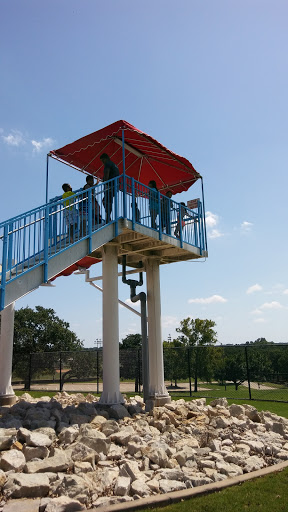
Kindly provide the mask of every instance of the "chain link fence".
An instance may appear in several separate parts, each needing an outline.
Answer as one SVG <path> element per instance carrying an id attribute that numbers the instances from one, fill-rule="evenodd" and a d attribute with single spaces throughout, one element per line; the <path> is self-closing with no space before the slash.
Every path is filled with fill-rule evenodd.
<path id="1" fill-rule="evenodd" d="M 249 399 L 281 401 L 288 402 L 288 345 L 284 344 L 248 345 L 237 345 L 170 348 L 164 348 L 164 373 L 166 386 L 170 394 L 175 397 L 189 396 L 194 398 L 198 397 L 217 398 L 223 397 L 235 399 Z M 103 363 L 102 349 L 97 349 L 68 352 L 35 353 L 26 355 L 14 354 L 12 382 L 14 386 L 21 386 L 28 390 L 59 390 L 101 393 L 103 389 L 102 379 Z M 121 349 L 120 354 L 120 389 L 122 393 L 142 393 L 142 356 L 141 349 Z"/>

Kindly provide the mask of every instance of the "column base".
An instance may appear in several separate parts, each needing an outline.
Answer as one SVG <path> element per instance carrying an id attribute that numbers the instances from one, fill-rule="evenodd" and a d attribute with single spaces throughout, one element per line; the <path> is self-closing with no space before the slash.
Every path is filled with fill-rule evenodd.
<path id="1" fill-rule="evenodd" d="M 171 402 L 171 397 L 168 393 L 167 395 L 151 396 L 149 398 L 145 403 L 145 411 L 148 412 L 154 408 L 155 407 L 159 407 Z"/>
<path id="2" fill-rule="evenodd" d="M 98 403 L 104 405 L 110 405 L 123 404 L 125 403 L 125 399 L 124 398 L 120 392 L 116 392 L 110 393 L 112 392 L 107 392 L 103 391 L 101 395 L 100 399 Z"/>
<path id="3" fill-rule="evenodd" d="M 16 402 L 17 398 L 15 394 L 10 394 L 8 395 L 0 395 L 0 406 L 14 405 Z"/>

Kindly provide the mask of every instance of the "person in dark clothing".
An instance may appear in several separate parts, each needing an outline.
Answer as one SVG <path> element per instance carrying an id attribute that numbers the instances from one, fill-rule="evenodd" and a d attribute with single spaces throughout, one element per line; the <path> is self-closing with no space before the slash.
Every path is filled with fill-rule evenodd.
<path id="1" fill-rule="evenodd" d="M 114 182 L 110 182 L 105 185 L 104 192 L 103 203 L 106 215 L 106 223 L 109 223 L 111 220 L 111 216 L 114 194 L 115 196 L 115 189 L 116 187 Z M 104 165 L 104 169 L 103 182 L 106 182 L 118 176 L 119 176 L 119 170 L 115 163 L 110 160 L 109 156 L 104 152 L 100 157 L 100 159 Z"/>
<path id="2" fill-rule="evenodd" d="M 134 200 L 135 216 L 135 221 L 140 223 L 141 221 L 141 216 L 136 199 Z M 131 203 L 131 207 L 133 211 L 133 203 Z"/>
<path id="3" fill-rule="evenodd" d="M 162 232 L 165 228 L 167 234 L 171 234 L 171 221 L 170 217 L 171 209 L 171 204 L 170 200 L 172 196 L 172 191 L 168 190 L 163 198 L 163 195 L 161 198 L 161 224 Z"/>
<path id="4" fill-rule="evenodd" d="M 151 180 L 148 184 L 148 187 L 152 190 L 149 190 L 149 205 L 151 220 L 151 226 L 153 229 L 157 229 L 156 222 L 156 217 L 157 217 L 159 213 L 158 195 L 158 191 L 155 180 Z"/>
<path id="5" fill-rule="evenodd" d="M 174 232 L 174 236 L 178 238 L 180 237 L 180 229 L 184 230 L 183 229 L 185 225 L 185 221 L 184 218 L 186 214 L 186 207 L 184 202 L 181 202 L 179 206 L 179 210 L 177 216 L 177 222 L 176 227 Z"/>
<path id="6" fill-rule="evenodd" d="M 81 236 L 85 236 L 87 232 L 88 214 L 88 195 L 84 194 L 82 200 L 80 203 L 79 208 L 81 223 L 80 228 Z M 92 229 L 98 225 L 102 223 L 100 206 L 97 200 L 96 201 L 95 192 L 93 188 L 92 193 Z M 83 191 L 87 190 L 92 187 L 94 187 L 94 178 L 91 174 L 86 177 L 86 183 L 84 187 L 83 186 Z M 96 183 L 98 185 L 98 178 Z"/>

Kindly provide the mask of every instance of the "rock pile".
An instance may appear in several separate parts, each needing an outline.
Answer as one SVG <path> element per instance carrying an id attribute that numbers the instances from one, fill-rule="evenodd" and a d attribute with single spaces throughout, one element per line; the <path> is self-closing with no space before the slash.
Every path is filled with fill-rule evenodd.
<path id="1" fill-rule="evenodd" d="M 125 405 L 103 407 L 93 395 L 69 395 L 64 392 L 52 398 L 44 397 L 37 400 L 27 394 L 23 395 L 13 407 L 0 407 L 0 512 L 27 511 L 44 512 L 77 511 L 141 498 L 157 494 L 199 486 L 257 470 L 288 459 L 288 420 L 268 412 L 259 412 L 250 405 L 228 405 L 226 399 L 219 399 L 206 406 L 205 398 L 189 401 L 179 400 L 145 413 L 142 398 L 136 397 L 126 401 Z"/>

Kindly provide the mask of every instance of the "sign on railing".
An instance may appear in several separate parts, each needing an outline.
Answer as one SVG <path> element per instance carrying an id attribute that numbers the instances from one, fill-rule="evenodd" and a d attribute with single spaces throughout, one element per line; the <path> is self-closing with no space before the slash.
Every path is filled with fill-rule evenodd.
<path id="1" fill-rule="evenodd" d="M 199 198 L 197 199 L 189 200 L 187 203 L 187 207 L 192 210 L 193 209 L 194 209 L 198 208 L 198 204 Z"/>

